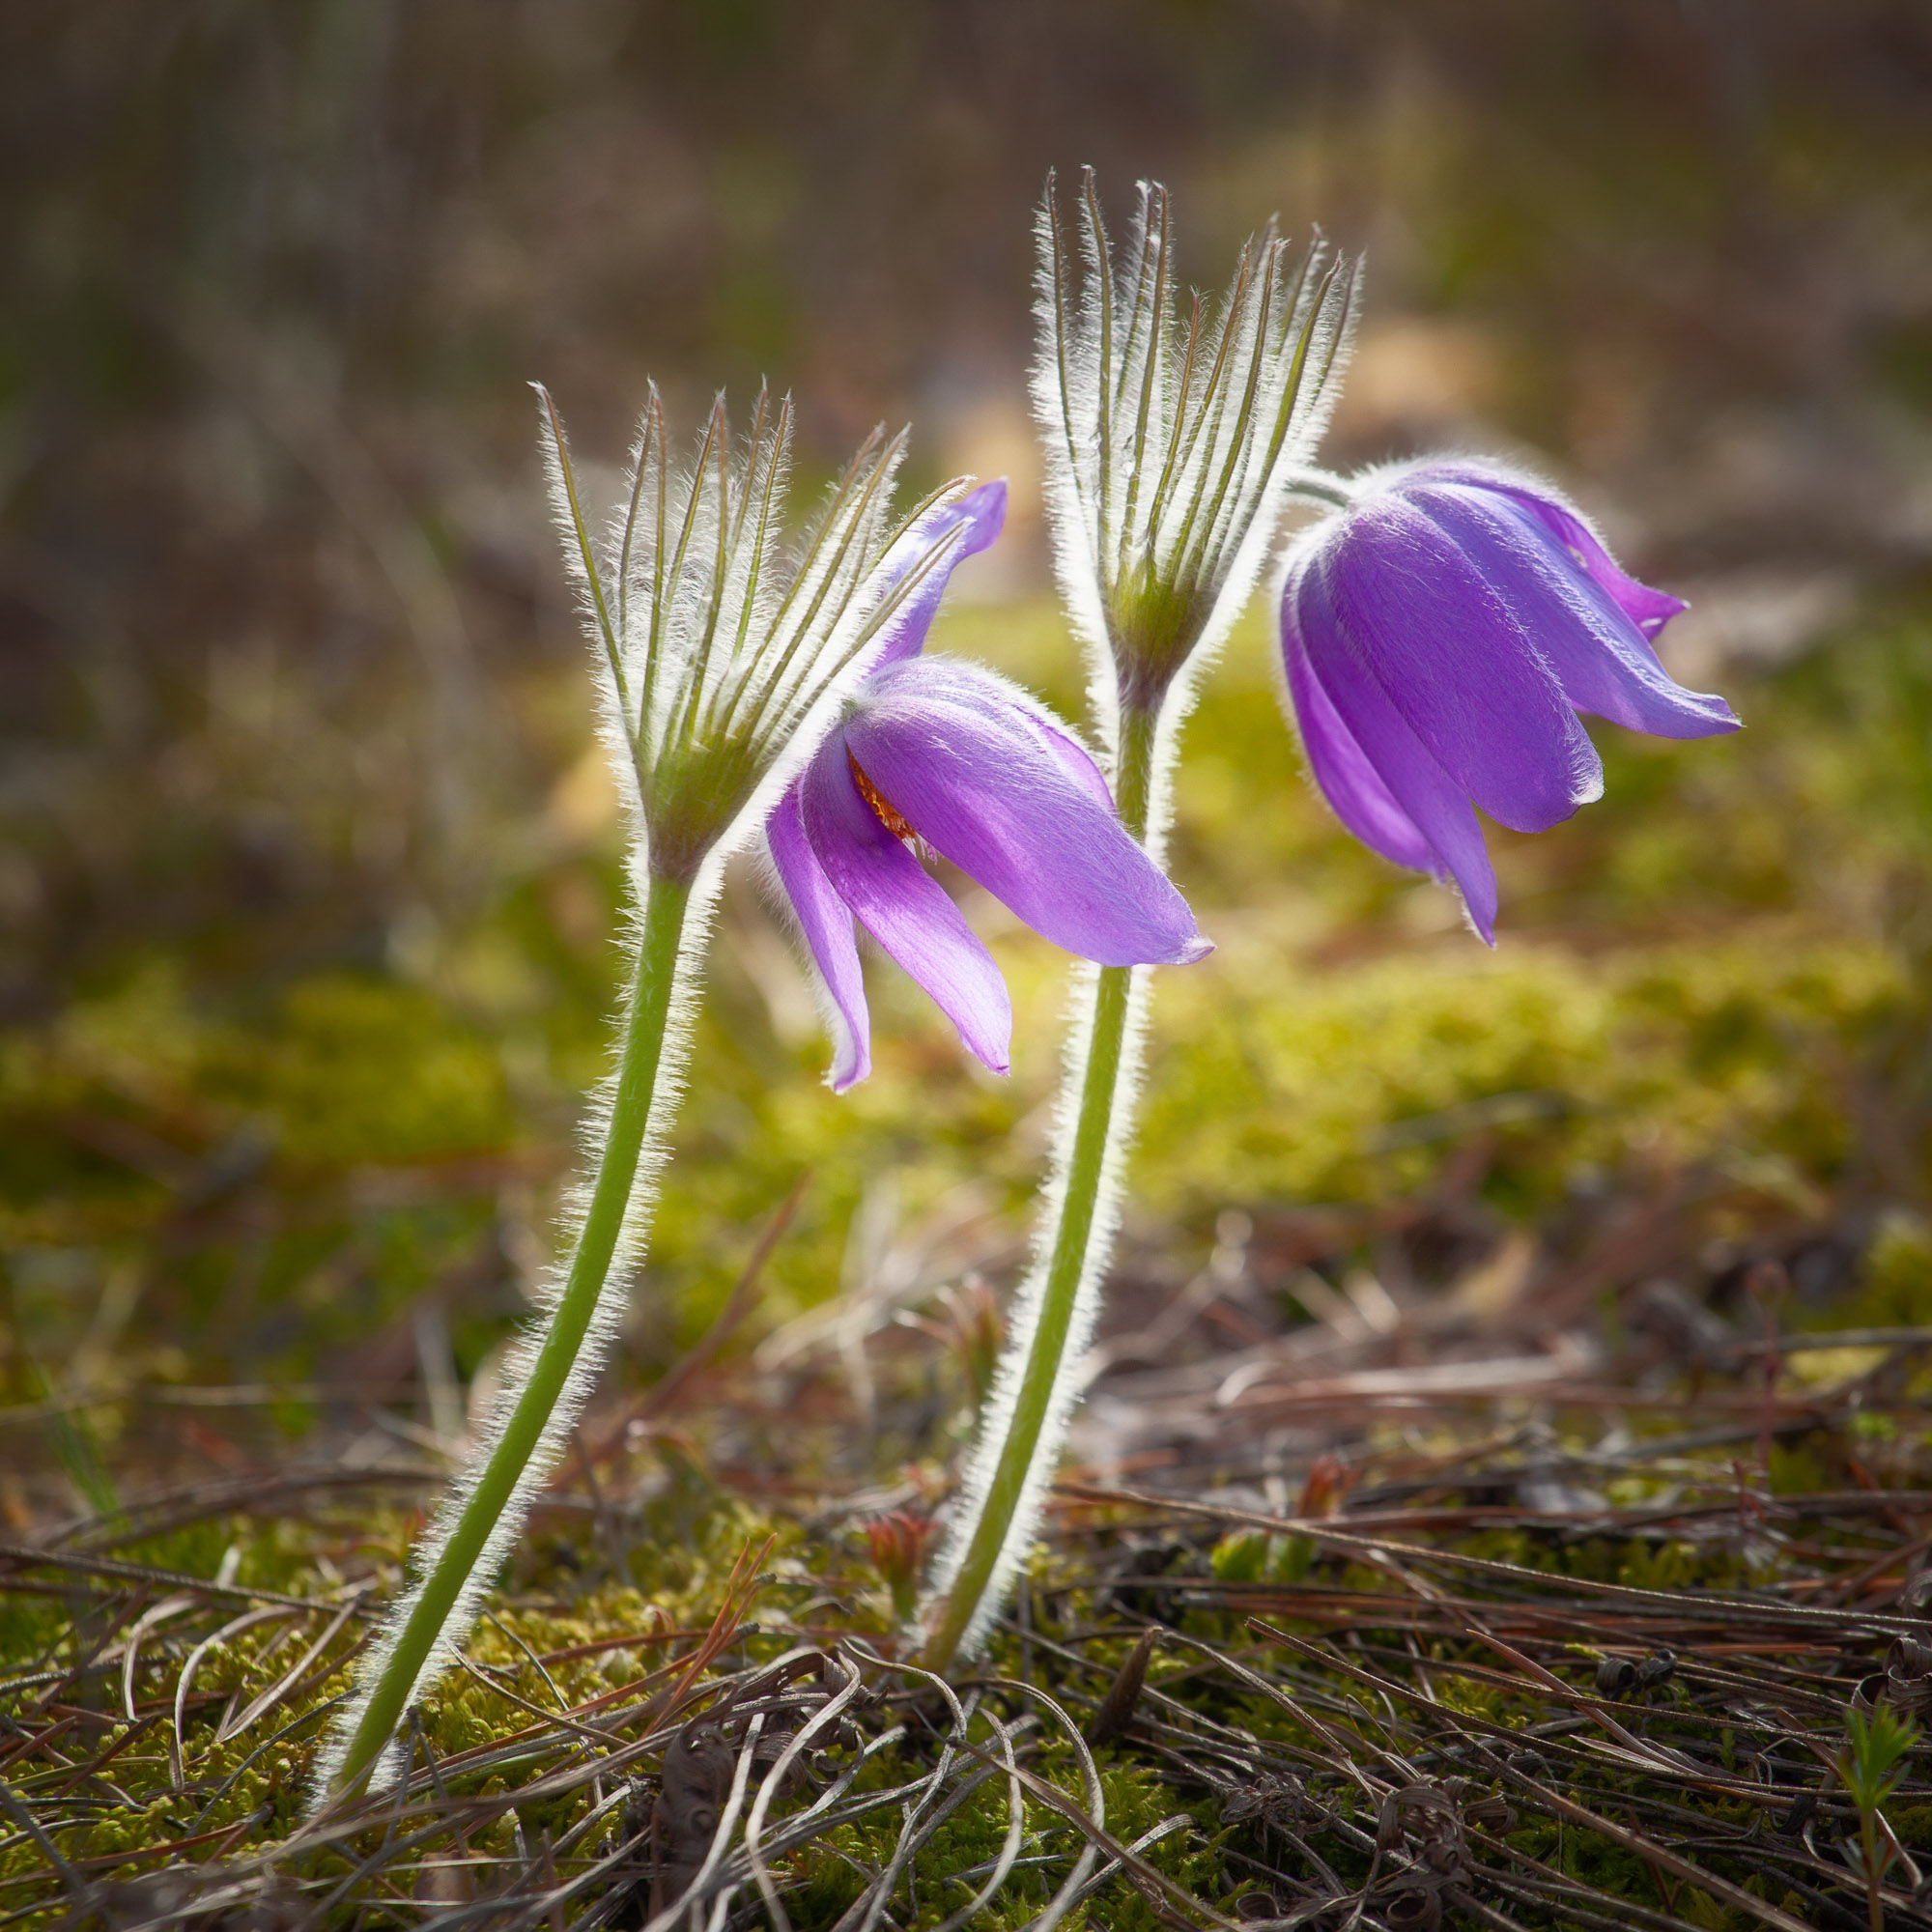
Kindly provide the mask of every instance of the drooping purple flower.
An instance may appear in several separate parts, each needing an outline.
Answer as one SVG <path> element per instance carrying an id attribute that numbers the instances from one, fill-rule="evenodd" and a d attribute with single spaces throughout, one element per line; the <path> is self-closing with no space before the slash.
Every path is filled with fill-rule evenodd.
<path id="1" fill-rule="evenodd" d="M 1740 727 L 1724 700 L 1680 688 L 1661 666 L 1651 641 L 1684 602 L 1627 577 L 1583 515 L 1542 481 L 1494 462 L 1459 459 L 1404 463 L 1369 474 L 1350 505 L 1303 533 L 1290 552 L 1281 608 L 1286 682 L 1312 774 L 1348 830 L 1388 859 L 1457 883 L 1478 933 L 1492 944 L 1498 893 L 1474 807 L 1515 831 L 1543 831 L 1603 793 L 1602 761 L 1576 715 L 1586 712 L 1649 735 L 1696 739 Z"/>
<path id="2" fill-rule="evenodd" d="M 1105 965 L 1191 962 L 1210 950 L 1180 895 L 1120 824 L 1104 777 L 1074 738 L 1020 689 L 981 668 L 919 654 L 952 563 L 992 541 L 1004 518 L 1005 485 L 991 484 L 946 512 L 965 526 L 961 539 L 896 611 L 887 640 L 837 724 L 774 810 L 767 828 L 772 862 L 822 979 L 836 1050 L 830 1084 L 842 1093 L 870 1072 L 869 1023 L 854 920 L 923 987 L 955 1024 L 966 1046 L 995 1072 L 1008 1071 L 1012 1009 L 1000 969 L 912 847 L 920 841 L 962 868 L 1047 939 Z"/>

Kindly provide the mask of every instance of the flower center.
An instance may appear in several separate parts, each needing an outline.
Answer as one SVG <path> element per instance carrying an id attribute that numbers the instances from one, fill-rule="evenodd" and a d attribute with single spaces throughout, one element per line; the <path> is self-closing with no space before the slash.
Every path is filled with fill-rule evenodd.
<path id="1" fill-rule="evenodd" d="M 903 840 L 915 840 L 918 836 L 915 830 L 884 796 L 848 749 L 847 755 L 849 769 L 858 790 L 887 830 L 895 837 Z"/>

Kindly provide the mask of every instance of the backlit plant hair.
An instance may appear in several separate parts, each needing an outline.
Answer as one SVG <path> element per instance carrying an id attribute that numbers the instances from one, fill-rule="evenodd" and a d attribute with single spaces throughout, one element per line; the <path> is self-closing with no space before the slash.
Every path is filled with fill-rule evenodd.
<path id="1" fill-rule="evenodd" d="M 632 974 L 621 1005 L 613 1067 L 598 1093 L 583 1136 L 585 1179 L 568 1200 L 564 1257 L 546 1283 L 543 1315 L 518 1342 L 476 1450 L 421 1541 L 408 1587 L 390 1612 L 318 1764 L 314 1803 L 393 1776 L 397 1725 L 427 1683 L 452 1661 L 600 1373 L 645 1243 L 668 1135 L 688 1066 L 703 954 L 725 858 L 757 832 L 902 606 L 957 542 L 952 485 L 895 523 L 889 502 L 905 438 L 871 436 L 802 534 L 788 541 L 784 523 L 792 406 L 760 393 L 749 436 L 734 441 L 721 395 L 689 467 L 673 463 L 654 385 L 631 457 L 623 499 L 601 541 L 592 537 L 560 419 L 547 392 L 537 389 L 551 498 L 597 667 L 602 727 L 629 821 Z"/>
<path id="2" fill-rule="evenodd" d="M 1089 657 L 1092 722 L 1109 753 L 1120 818 L 1157 865 L 1163 856 L 1179 735 L 1199 674 L 1219 647 L 1276 546 L 1283 510 L 1294 496 L 1331 504 L 1348 499 L 1337 481 L 1301 467 L 1332 410 L 1347 351 L 1355 285 L 1354 268 L 1321 243 L 1297 253 L 1270 228 L 1247 245 L 1218 304 L 1180 296 L 1174 279 L 1168 195 L 1144 183 L 1126 247 L 1115 256 L 1089 170 L 1080 186 L 1077 270 L 1050 178 L 1037 223 L 1039 350 L 1032 391 L 1046 456 L 1048 512 L 1061 592 Z M 1034 1251 L 923 1613 L 926 1665 L 937 1670 L 980 1647 L 1029 1547 L 1065 1435 L 1118 1226 L 1120 1184 L 1139 1091 L 1151 968 L 1082 965 L 1075 970 L 1053 1147 Z"/>

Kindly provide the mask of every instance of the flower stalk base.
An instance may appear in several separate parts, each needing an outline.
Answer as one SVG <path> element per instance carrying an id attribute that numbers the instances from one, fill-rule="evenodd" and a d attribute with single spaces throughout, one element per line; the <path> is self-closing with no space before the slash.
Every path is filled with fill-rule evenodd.
<path id="1" fill-rule="evenodd" d="M 606 1293 L 640 1241 L 644 1203 L 637 1199 L 639 1178 L 680 1088 L 690 1035 L 679 988 L 702 941 L 705 921 L 695 917 L 690 883 L 653 876 L 648 886 L 601 1150 L 568 1268 L 547 1321 L 534 1336 L 521 1386 L 506 1394 L 466 1480 L 444 1507 L 429 1540 L 417 1579 L 400 1603 L 370 1664 L 364 1692 L 351 1708 L 319 1775 L 318 1800 L 353 1793 L 376 1773 L 413 1696 L 466 1634 L 477 1602 L 522 1523 L 526 1502 L 559 1450 L 601 1366 L 603 1333 L 614 1315 Z"/>
<path id="2" fill-rule="evenodd" d="M 1149 967 L 1088 968 L 1071 1031 L 1048 1198 L 1049 1208 L 1033 1272 L 1020 1293 L 1014 1325 L 966 1477 L 967 1504 L 941 1562 L 921 1662 L 943 1673 L 960 1651 L 977 1651 L 1030 1545 L 1065 1425 L 1077 1395 L 1075 1380 L 1093 1325 L 1098 1288 L 1118 1224 L 1120 1180 L 1138 1095 Z M 1158 713 L 1129 708 L 1122 713 L 1115 792 L 1122 824 L 1145 847 L 1154 822 L 1164 765 L 1174 754 L 1174 733 L 1160 731 Z"/>

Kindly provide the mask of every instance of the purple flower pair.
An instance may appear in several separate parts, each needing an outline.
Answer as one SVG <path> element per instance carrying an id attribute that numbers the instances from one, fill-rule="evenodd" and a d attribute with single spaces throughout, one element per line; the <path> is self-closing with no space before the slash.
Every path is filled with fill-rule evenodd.
<path id="1" fill-rule="evenodd" d="M 1662 668 L 1651 640 L 1684 604 L 1625 575 L 1585 518 L 1547 485 L 1500 464 L 1459 459 L 1404 464 L 1370 472 L 1348 506 L 1306 531 L 1289 553 L 1281 610 L 1287 689 L 1313 776 L 1348 830 L 1389 860 L 1456 883 L 1479 935 L 1492 944 L 1498 892 L 1475 809 L 1519 832 L 1546 830 L 1602 793 L 1602 763 L 1577 714 L 1588 713 L 1650 735 L 1693 739 L 1739 728 L 1722 698 L 1685 691 Z M 867 677 L 768 822 L 771 857 L 819 972 L 836 1044 L 831 1085 L 841 1093 L 870 1072 L 869 1027 L 854 919 L 952 1017 L 968 1048 L 996 1072 L 1008 1070 L 1011 1004 L 997 965 L 912 848 L 922 843 L 960 867 L 1043 936 L 1100 964 L 1187 963 L 1209 952 L 1181 897 L 1119 823 L 1104 778 L 1074 737 L 1025 694 L 986 669 L 919 655 L 952 566 L 998 536 L 1006 486 L 994 483 L 944 510 L 918 549 L 956 525 L 959 538 L 895 614 Z"/>
<path id="2" fill-rule="evenodd" d="M 1662 668 L 1651 640 L 1686 605 L 1625 575 L 1583 515 L 1545 484 L 1497 463 L 1433 459 L 1371 471 L 1350 506 L 1305 531 L 1290 552 L 1280 612 L 1287 685 L 1312 774 L 1348 830 L 1395 863 L 1455 880 L 1479 935 L 1492 944 L 1498 891 L 1474 807 L 1515 831 L 1544 831 L 1603 792 L 1602 761 L 1576 715 L 1587 712 L 1640 732 L 1682 740 L 1733 731 L 1740 723 L 1722 698 L 1685 691 Z"/>
<path id="3" fill-rule="evenodd" d="M 1211 950 L 1179 893 L 1121 826 L 1104 778 L 1084 749 L 1050 714 L 1007 680 L 973 665 L 919 655 L 952 565 L 994 541 L 1004 522 L 1006 485 L 994 482 L 938 515 L 961 534 L 894 615 L 865 679 L 767 823 L 771 859 L 819 973 L 836 1050 L 830 1084 L 841 1094 L 870 1071 L 869 1022 L 854 920 L 922 986 L 955 1025 L 965 1045 L 992 1070 L 1009 1070 L 1011 1003 L 998 965 L 911 847 L 920 842 L 958 866 L 1047 939 L 1104 965 L 1192 962 Z M 921 554 L 943 532 L 936 522 L 916 547 Z"/>

